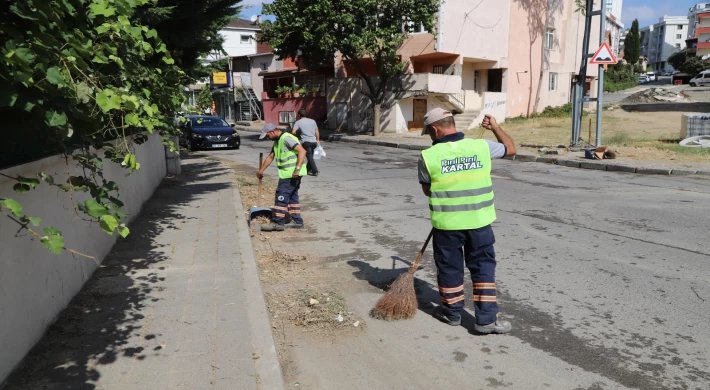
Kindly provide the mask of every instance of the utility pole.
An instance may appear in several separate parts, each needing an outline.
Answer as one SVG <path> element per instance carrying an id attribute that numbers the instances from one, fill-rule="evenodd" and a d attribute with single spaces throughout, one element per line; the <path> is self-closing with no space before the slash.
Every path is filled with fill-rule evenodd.
<path id="1" fill-rule="evenodd" d="M 597 102 L 597 114 L 595 146 L 597 147 L 601 146 L 602 134 L 603 95 L 604 77 L 605 73 L 603 65 L 598 65 L 598 79 Z M 600 48 L 606 41 L 606 0 L 601 0 L 600 30 L 599 42 Z"/>
<path id="2" fill-rule="evenodd" d="M 583 51 L 579 74 L 573 89 L 573 95 L 572 132 L 570 146 L 578 146 L 581 136 L 583 107 L 585 102 L 597 102 L 597 125 L 596 129 L 597 139 L 597 146 L 601 141 L 601 107 L 603 95 L 603 86 L 604 68 L 600 64 L 598 74 L 598 89 L 597 98 L 585 98 L 584 93 L 589 59 L 594 56 L 594 52 L 588 52 L 589 48 L 592 20 L 594 16 L 600 16 L 600 45 L 604 42 L 605 38 L 606 20 L 606 4 L 605 0 L 601 0 L 601 9 L 597 11 L 593 11 L 594 5 L 594 0 L 587 0 L 585 12 L 585 26 L 583 40 Z"/>

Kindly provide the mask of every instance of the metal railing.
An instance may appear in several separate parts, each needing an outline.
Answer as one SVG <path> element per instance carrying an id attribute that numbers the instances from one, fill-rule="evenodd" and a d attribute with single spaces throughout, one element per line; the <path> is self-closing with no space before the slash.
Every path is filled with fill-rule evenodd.
<path id="1" fill-rule="evenodd" d="M 460 93 L 453 94 L 449 94 L 450 99 L 459 104 L 463 110 L 465 108 L 466 92 L 467 91 L 463 90 L 462 89 Z"/>
<path id="2" fill-rule="evenodd" d="M 262 117 L 262 115 L 258 100 L 252 89 L 244 87 L 241 91 L 243 96 L 248 103 L 250 108 L 250 114 L 252 114 L 252 118 L 255 114 L 260 120 Z M 244 81 L 242 77 L 242 86 L 245 86 Z"/>

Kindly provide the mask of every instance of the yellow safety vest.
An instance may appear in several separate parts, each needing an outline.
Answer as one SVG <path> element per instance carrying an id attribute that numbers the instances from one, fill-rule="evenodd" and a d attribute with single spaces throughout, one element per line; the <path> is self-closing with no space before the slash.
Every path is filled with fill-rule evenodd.
<path id="1" fill-rule="evenodd" d="M 478 139 L 465 139 L 455 142 L 439 143 L 421 152 L 431 179 L 431 194 L 429 198 L 429 205 L 432 225 L 436 228 L 442 230 L 458 230 L 477 229 L 491 224 L 496 218 L 494 203 L 494 195 L 492 186 L 490 149 L 486 141 Z"/>
<path id="2" fill-rule="evenodd" d="M 284 179 L 291 178 L 293 174 L 294 168 L 297 164 L 298 154 L 295 150 L 288 150 L 285 146 L 285 140 L 287 136 L 298 142 L 298 138 L 290 133 L 284 133 L 276 142 L 276 146 L 274 152 L 278 170 L 279 178 Z M 300 176 L 304 176 L 308 173 L 305 164 L 301 166 L 300 172 Z"/>

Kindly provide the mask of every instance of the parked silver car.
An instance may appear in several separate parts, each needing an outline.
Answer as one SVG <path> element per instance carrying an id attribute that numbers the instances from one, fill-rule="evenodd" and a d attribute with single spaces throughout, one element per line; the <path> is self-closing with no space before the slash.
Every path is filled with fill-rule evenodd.
<path id="1" fill-rule="evenodd" d="M 691 87 L 699 86 L 702 86 L 708 84 L 710 84 L 710 71 L 704 71 L 702 72 L 701 72 L 688 82 Z"/>

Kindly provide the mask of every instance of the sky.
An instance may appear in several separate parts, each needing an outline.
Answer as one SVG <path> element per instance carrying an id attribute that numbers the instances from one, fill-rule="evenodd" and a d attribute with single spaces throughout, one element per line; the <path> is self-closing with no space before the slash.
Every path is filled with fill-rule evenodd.
<path id="1" fill-rule="evenodd" d="M 244 8 L 242 12 L 242 16 L 248 20 L 252 15 L 257 15 L 261 14 L 262 3 L 272 3 L 274 0 L 242 0 L 241 4 Z M 270 19 L 274 17 L 268 17 Z"/>
<path id="2" fill-rule="evenodd" d="M 704 1 L 692 0 L 678 0 L 674 1 L 664 0 L 623 0 L 622 13 L 622 21 L 627 29 L 630 27 L 634 19 L 638 19 L 640 27 L 644 27 L 658 22 L 659 18 L 665 16 L 687 16 L 689 8 L 698 3 L 702 3 Z"/>
<path id="3" fill-rule="evenodd" d="M 622 17 L 622 21 L 627 29 L 630 27 L 633 20 L 638 18 L 640 27 L 644 27 L 656 23 L 661 16 L 687 16 L 689 8 L 703 1 L 695 0 L 623 0 Z M 274 0 L 243 0 L 241 4 L 250 8 L 242 10 L 243 16 L 248 18 L 253 15 L 257 15 L 261 13 L 261 7 L 262 3 L 270 3 Z M 489 1 L 498 1 L 496 0 L 486 0 Z"/>

